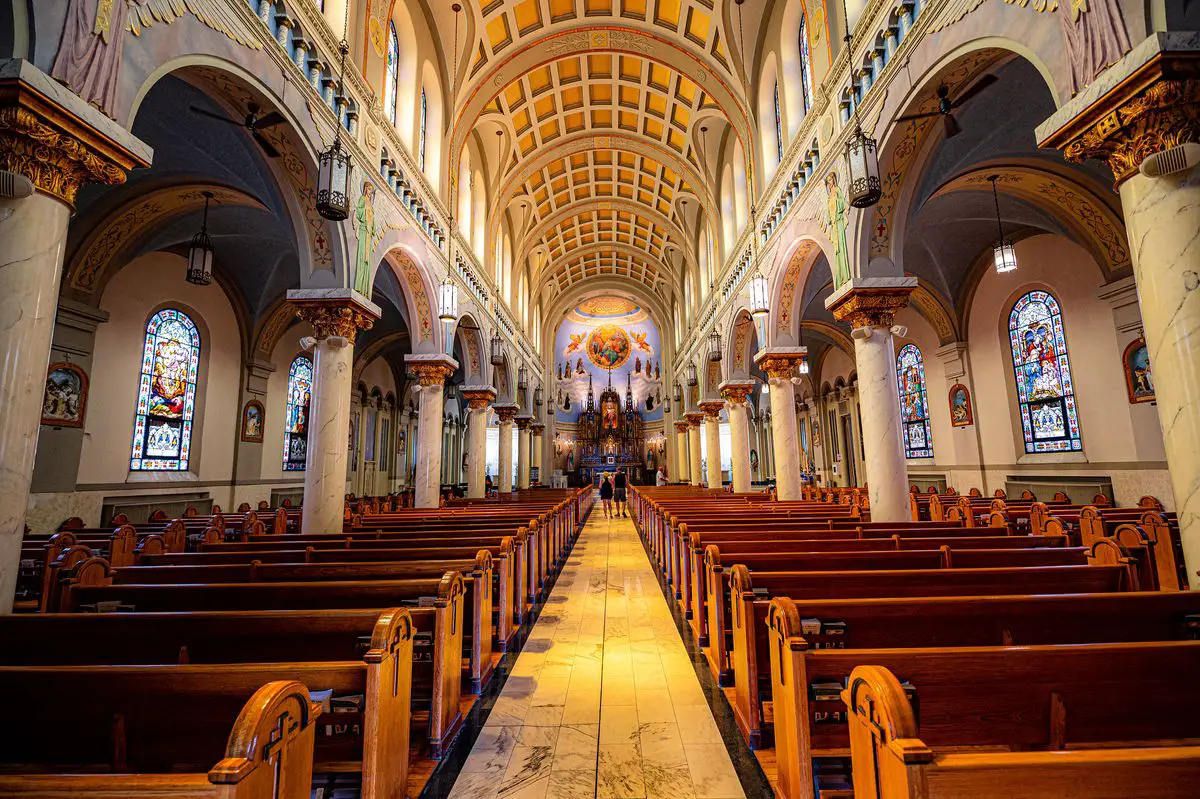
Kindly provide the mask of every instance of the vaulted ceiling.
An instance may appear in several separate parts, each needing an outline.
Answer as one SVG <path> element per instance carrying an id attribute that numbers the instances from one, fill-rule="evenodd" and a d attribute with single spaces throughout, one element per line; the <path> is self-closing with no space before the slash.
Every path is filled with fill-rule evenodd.
<path id="1" fill-rule="evenodd" d="M 704 0 L 497 0 L 465 11 L 473 39 L 461 45 L 455 128 L 468 131 L 490 162 L 488 239 L 511 230 L 513 264 L 529 263 L 531 294 L 548 299 L 584 291 L 587 278 L 615 278 L 628 284 L 633 295 L 656 297 L 667 309 L 680 292 L 685 273 L 697 265 L 700 227 L 716 228 L 716 163 L 733 130 L 745 130 L 747 107 L 742 80 L 734 71 L 720 6 Z M 451 159 L 459 159 L 468 137 L 452 143 Z"/>

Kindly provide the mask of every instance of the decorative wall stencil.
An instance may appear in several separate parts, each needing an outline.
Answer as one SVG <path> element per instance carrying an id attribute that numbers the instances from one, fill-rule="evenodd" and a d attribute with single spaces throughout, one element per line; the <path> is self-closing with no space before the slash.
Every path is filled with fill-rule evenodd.
<path id="1" fill-rule="evenodd" d="M 781 297 L 779 311 L 777 315 L 777 330 L 785 332 L 790 330 L 794 303 L 797 293 L 801 288 L 801 271 L 818 245 L 813 240 L 804 240 L 797 247 L 790 260 L 782 277 Z"/>
<path id="2" fill-rule="evenodd" d="M 1138 338 L 1129 344 L 1123 352 L 1122 360 L 1128 395 L 1130 403 L 1135 404 L 1156 401 L 1154 382 L 1146 343 L 1144 338 Z"/>
<path id="3" fill-rule="evenodd" d="M 948 397 L 952 427 L 965 427 L 974 424 L 972 403 L 968 389 L 963 384 L 956 384 L 951 387 Z"/>
<path id="4" fill-rule="evenodd" d="M 265 420 L 265 408 L 259 400 L 249 400 L 243 407 L 240 431 L 240 441 L 250 443 L 262 443 Z"/>
<path id="5" fill-rule="evenodd" d="M 57 427 L 82 427 L 85 420 L 88 389 L 88 376 L 78 365 L 62 362 L 49 365 L 43 401 L 41 424 Z"/>
<path id="6" fill-rule="evenodd" d="M 416 265 L 408 254 L 402 250 L 395 250 L 389 256 L 399 269 L 399 275 L 402 279 L 417 314 L 417 341 L 431 341 L 433 337 L 432 308 L 420 273 Z"/>

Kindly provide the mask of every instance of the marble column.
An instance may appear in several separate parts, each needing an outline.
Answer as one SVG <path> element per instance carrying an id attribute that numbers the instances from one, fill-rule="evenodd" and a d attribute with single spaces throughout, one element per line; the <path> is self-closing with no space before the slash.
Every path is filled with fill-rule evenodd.
<path id="1" fill-rule="evenodd" d="M 866 452 L 865 477 L 868 486 L 872 521 L 903 521 L 910 518 L 906 461 L 903 449 L 892 324 L 896 313 L 904 307 L 917 283 L 916 277 L 854 278 L 826 300 L 826 307 L 840 320 L 851 325 L 859 385 L 864 443 Z M 843 463 L 854 454 L 842 448 Z M 827 431 L 828 435 L 838 435 L 838 431 Z"/>
<path id="2" fill-rule="evenodd" d="M 545 428 L 545 424 L 536 422 L 530 425 L 531 443 L 531 468 L 537 472 L 537 479 L 533 480 L 531 475 L 531 484 L 538 485 L 543 485 L 547 483 L 547 475 L 543 474 L 543 435 Z"/>
<path id="3" fill-rule="evenodd" d="M 519 416 L 514 419 L 518 430 L 518 454 L 517 485 L 519 490 L 528 490 L 530 483 L 530 432 L 529 427 L 532 421 L 532 417 L 526 416 Z"/>
<path id="4" fill-rule="evenodd" d="M 721 455 L 719 427 L 720 422 L 719 415 L 724 406 L 724 402 L 719 400 L 709 400 L 699 403 L 699 407 L 705 413 L 705 431 L 707 456 L 706 469 L 706 480 L 708 489 L 722 489 Z"/>
<path id="5" fill-rule="evenodd" d="M 494 405 L 494 409 L 500 421 L 499 426 L 499 473 L 497 483 L 498 492 L 504 494 L 511 493 L 514 487 L 512 461 L 512 435 L 513 421 L 519 410 L 519 406 L 510 403 Z"/>
<path id="6" fill-rule="evenodd" d="M 1105 161 L 1115 177 L 1126 224 L 1158 410 L 1187 571 L 1194 588 L 1200 563 L 1200 335 L 1200 178 L 1198 167 L 1159 177 L 1143 175 L 1139 169 L 1148 155 L 1187 143 L 1200 143 L 1200 82 L 1194 78 L 1200 68 L 1200 50 L 1184 49 L 1195 46 L 1193 34 L 1171 37 L 1159 34 L 1143 41 L 1037 129 L 1040 146 L 1062 149 L 1067 160 L 1078 162 L 1093 158 Z"/>
<path id="7" fill-rule="evenodd" d="M 689 468 L 690 482 L 692 486 L 701 486 L 703 482 L 701 451 L 701 436 L 700 429 L 701 423 L 704 418 L 704 414 L 700 412 L 689 412 L 686 416 L 689 427 L 688 435 Z"/>
<path id="8" fill-rule="evenodd" d="M 416 376 L 418 384 L 415 390 L 418 395 L 418 422 L 416 432 L 414 502 L 414 508 L 435 508 L 440 506 L 441 473 L 444 394 L 444 382 L 457 370 L 458 364 L 454 359 L 442 354 L 420 354 L 406 356 L 405 361 Z"/>
<path id="9" fill-rule="evenodd" d="M 768 375 L 770 388 L 769 395 L 771 408 L 768 425 L 771 435 L 770 457 L 762 459 L 764 463 L 771 463 L 776 487 L 776 498 L 781 501 L 792 501 L 801 499 L 800 462 L 795 417 L 795 402 L 794 387 L 791 381 L 795 368 L 806 356 L 806 347 L 792 348 L 769 348 L 759 351 L 755 356 L 755 363 Z"/>
<path id="10" fill-rule="evenodd" d="M 495 400 L 496 394 L 495 389 L 489 386 L 465 386 L 461 392 L 468 405 L 467 440 L 467 498 L 481 498 L 485 496 L 486 444 L 486 434 L 488 410 L 490 404 Z"/>
<path id="11" fill-rule="evenodd" d="M 679 483 L 687 483 L 689 479 L 688 437 L 689 425 L 686 419 L 673 422 L 676 433 L 676 458 L 677 470 L 672 482 Z"/>
<path id="12" fill-rule="evenodd" d="M 298 316 L 308 322 L 314 330 L 313 359 L 314 378 L 310 406 L 303 507 L 303 532 L 313 534 L 337 533 L 342 531 L 349 435 L 354 341 L 358 330 L 368 329 L 380 315 L 380 308 L 350 289 L 301 289 L 288 291 L 287 299 L 296 308 Z"/>
<path id="13" fill-rule="evenodd" d="M 748 493 L 751 489 L 750 451 L 749 410 L 746 401 L 748 396 L 754 387 L 754 383 L 727 381 L 720 386 L 721 393 L 725 400 L 730 424 L 732 490 L 736 493 Z"/>
<path id="14" fill-rule="evenodd" d="M 0 533 L 0 613 L 11 612 L 19 568 L 20 550 L 33 471 L 69 221 L 79 188 L 86 183 L 121 184 L 131 169 L 150 165 L 151 149 L 25 60 L 14 60 L 0 63 L 0 169 L 20 176 L 33 185 L 30 196 L 0 198 L 0 359 L 4 366 L 0 371 Z"/>

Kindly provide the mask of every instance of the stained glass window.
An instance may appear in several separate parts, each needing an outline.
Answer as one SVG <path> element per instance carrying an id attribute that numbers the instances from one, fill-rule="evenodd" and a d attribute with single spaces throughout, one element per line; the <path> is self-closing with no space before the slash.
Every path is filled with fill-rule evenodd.
<path id="1" fill-rule="evenodd" d="M 806 16 L 801 16 L 798 35 L 799 41 L 801 84 L 804 111 L 807 113 L 811 108 L 813 100 L 813 95 L 811 77 L 811 62 L 808 37 L 806 27 Z"/>
<path id="2" fill-rule="evenodd" d="M 383 92 L 386 116 L 394 124 L 396 123 L 397 109 L 398 74 L 399 46 L 397 33 L 394 23 L 390 23 L 389 32 L 384 90 Z"/>
<path id="3" fill-rule="evenodd" d="M 419 168 L 423 171 L 426 166 L 426 144 L 427 122 L 427 99 L 425 90 L 423 88 L 420 95 L 419 158 Z"/>
<path id="4" fill-rule="evenodd" d="M 779 87 L 777 81 L 774 87 L 774 107 L 775 129 L 777 149 L 777 161 L 782 163 L 784 152 L 781 113 L 779 99 Z"/>
<path id="5" fill-rule="evenodd" d="M 1079 425 L 1064 329 L 1059 304 L 1052 294 L 1040 290 L 1027 293 L 1016 302 L 1010 315 L 1009 332 L 1026 453 L 1080 451 L 1082 447 Z"/>
<path id="6" fill-rule="evenodd" d="M 283 458 L 283 470 L 288 471 L 304 470 L 306 466 L 308 428 L 313 380 L 313 365 L 310 359 L 304 356 L 298 356 L 293 360 L 289 370 L 288 387 L 285 415 L 285 434 Z"/>
<path id="7" fill-rule="evenodd" d="M 906 458 L 932 458 L 933 452 L 925 372 L 922 354 L 915 345 L 909 344 L 902 347 L 897 357 L 897 375 L 904 449 Z"/>
<path id="8" fill-rule="evenodd" d="M 131 471 L 186 471 L 188 467 L 198 367 L 201 345 L 199 333 L 193 321 L 183 312 L 175 309 L 166 309 L 155 314 L 148 323 L 145 336 L 131 457 Z"/>

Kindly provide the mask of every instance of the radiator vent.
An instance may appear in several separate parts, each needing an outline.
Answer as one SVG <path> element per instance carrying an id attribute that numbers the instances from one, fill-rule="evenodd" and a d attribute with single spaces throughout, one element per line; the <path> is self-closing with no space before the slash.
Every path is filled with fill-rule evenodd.
<path id="1" fill-rule="evenodd" d="M 1140 167 L 1141 173 L 1148 177 L 1161 177 L 1185 171 L 1200 163 L 1200 144 L 1189 142 L 1150 155 L 1143 161 Z"/>

